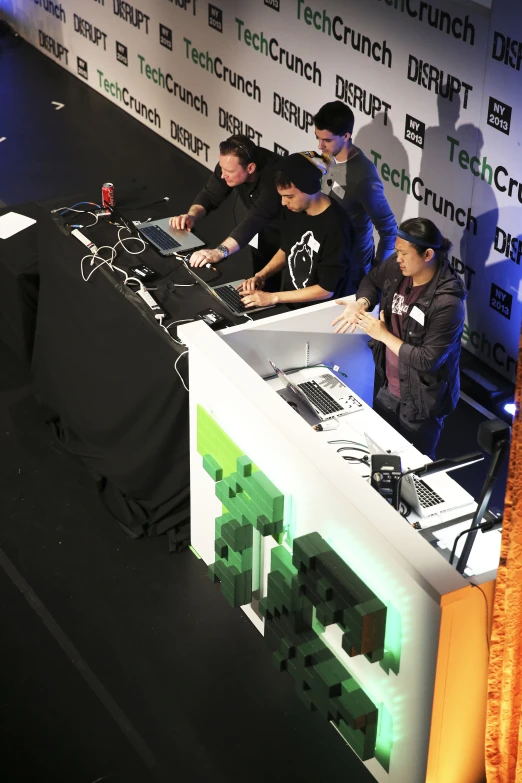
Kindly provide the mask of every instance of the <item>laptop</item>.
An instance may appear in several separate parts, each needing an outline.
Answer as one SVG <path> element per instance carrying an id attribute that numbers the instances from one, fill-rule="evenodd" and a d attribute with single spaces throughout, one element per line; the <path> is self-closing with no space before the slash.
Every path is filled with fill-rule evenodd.
<path id="1" fill-rule="evenodd" d="M 273 307 L 276 305 L 269 305 L 261 307 L 245 307 L 241 299 L 240 293 L 236 290 L 239 285 L 244 282 L 244 279 L 212 287 L 201 278 L 193 269 L 187 261 L 183 261 L 185 267 L 189 273 L 195 280 L 199 284 L 216 299 L 231 313 L 235 316 L 241 316 Z"/>
<path id="2" fill-rule="evenodd" d="M 149 222 L 137 226 L 140 235 L 150 243 L 162 256 L 166 257 L 176 254 L 184 254 L 193 252 L 197 249 L 205 246 L 205 242 L 201 240 L 192 232 L 171 228 L 169 217 Z"/>
<path id="3" fill-rule="evenodd" d="M 364 406 L 362 401 L 352 393 L 346 385 L 331 373 L 326 373 L 320 368 L 314 368 L 317 372 L 311 373 L 307 381 L 294 384 L 287 375 L 268 359 L 271 366 L 276 374 L 285 385 L 295 396 L 295 400 L 303 403 L 316 415 L 320 422 L 339 417 L 362 410 Z"/>
<path id="4" fill-rule="evenodd" d="M 111 211 L 114 218 L 128 230 L 133 237 L 141 236 L 158 251 L 161 255 L 166 257 L 175 254 L 191 253 L 198 248 L 202 247 L 206 244 L 191 232 L 171 228 L 169 223 L 170 219 L 165 218 L 137 225 L 122 214 L 117 207 L 108 207 Z"/>
<path id="5" fill-rule="evenodd" d="M 401 496 L 412 509 L 420 518 L 425 519 L 437 514 L 469 505 L 475 503 L 474 498 L 444 472 L 440 472 L 424 478 L 420 478 L 414 474 L 403 475 L 401 482 Z M 381 448 L 371 436 L 364 432 L 370 454 L 398 454 L 400 451 L 391 451 Z"/>

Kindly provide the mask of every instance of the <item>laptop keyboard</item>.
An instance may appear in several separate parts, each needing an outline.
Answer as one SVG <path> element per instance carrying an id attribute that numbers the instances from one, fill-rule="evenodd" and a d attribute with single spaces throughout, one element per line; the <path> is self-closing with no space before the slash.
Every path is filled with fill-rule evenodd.
<path id="1" fill-rule="evenodd" d="M 306 396 L 321 413 L 326 414 L 334 413 L 343 410 L 343 407 L 331 396 L 320 387 L 314 380 L 298 384 L 298 388 L 302 390 Z"/>
<path id="2" fill-rule="evenodd" d="M 420 504 L 424 509 L 436 506 L 444 502 L 443 498 L 439 495 L 421 479 L 414 474 L 412 474 Z"/>
<path id="3" fill-rule="evenodd" d="M 247 309 L 243 303 L 240 295 L 234 287 L 230 285 L 221 285 L 216 291 L 217 295 L 226 302 L 227 305 L 238 312 L 243 312 Z"/>
<path id="4" fill-rule="evenodd" d="M 141 233 L 145 235 L 147 239 L 151 240 L 155 244 L 165 251 L 175 249 L 181 246 L 168 232 L 157 226 L 140 226 Z"/>

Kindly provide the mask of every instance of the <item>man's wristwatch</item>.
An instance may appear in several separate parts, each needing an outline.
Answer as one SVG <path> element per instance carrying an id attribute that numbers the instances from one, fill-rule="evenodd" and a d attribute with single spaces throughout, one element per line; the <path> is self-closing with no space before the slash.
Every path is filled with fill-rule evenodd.
<path id="1" fill-rule="evenodd" d="M 221 252 L 222 253 L 224 258 L 226 258 L 229 254 L 229 250 L 226 246 L 222 245 L 218 245 L 216 248 L 216 250 Z"/>

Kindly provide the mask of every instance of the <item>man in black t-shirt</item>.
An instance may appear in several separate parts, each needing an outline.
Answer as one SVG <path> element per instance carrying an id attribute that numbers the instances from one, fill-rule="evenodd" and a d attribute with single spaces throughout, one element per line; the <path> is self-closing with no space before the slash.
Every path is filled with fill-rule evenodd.
<path id="1" fill-rule="evenodd" d="M 345 212 L 337 203 L 321 192 L 321 179 L 327 166 L 325 158 L 313 152 L 291 154 L 282 160 L 280 168 L 275 177 L 275 183 L 283 205 L 280 221 L 281 242 L 278 250 L 266 266 L 242 284 L 240 290 L 244 304 L 248 307 L 282 303 L 290 305 L 299 306 L 353 293 L 349 288 L 349 270 L 351 243 L 351 226 Z M 283 270 L 282 290 L 277 292 L 263 291 L 267 279 Z"/>

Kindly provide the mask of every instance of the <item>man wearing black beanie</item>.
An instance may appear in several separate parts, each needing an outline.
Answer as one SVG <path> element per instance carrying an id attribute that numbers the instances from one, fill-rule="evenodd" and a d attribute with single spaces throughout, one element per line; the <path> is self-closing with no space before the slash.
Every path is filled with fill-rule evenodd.
<path id="1" fill-rule="evenodd" d="M 277 252 L 266 266 L 242 284 L 240 288 L 243 303 L 248 307 L 269 305 L 281 303 L 299 307 L 316 302 L 354 293 L 350 286 L 350 275 L 351 225 L 344 211 L 337 203 L 321 192 L 321 180 L 327 169 L 328 159 L 314 152 L 294 153 L 283 159 L 275 176 L 275 183 L 283 205 L 280 221 L 281 244 Z M 283 271 L 282 291 L 270 292 L 264 290 L 267 279 Z"/>

